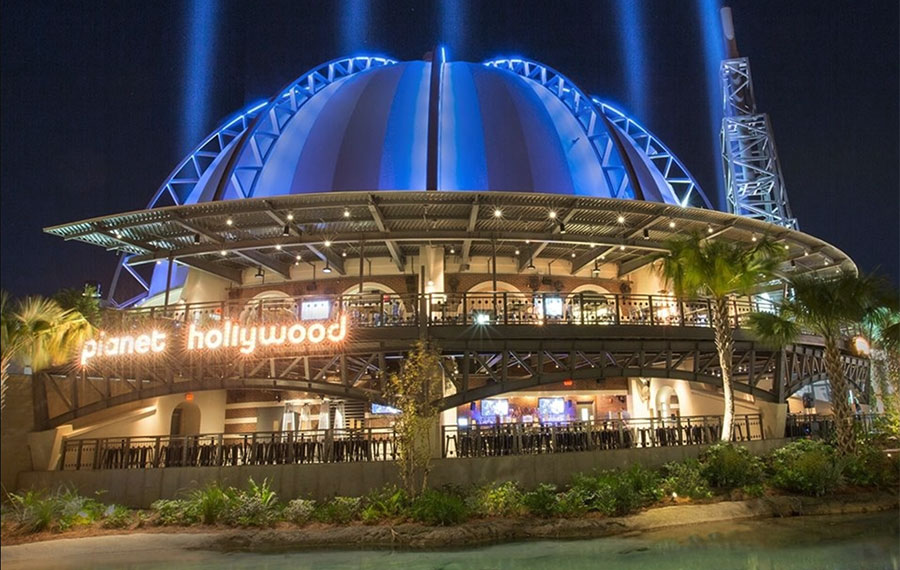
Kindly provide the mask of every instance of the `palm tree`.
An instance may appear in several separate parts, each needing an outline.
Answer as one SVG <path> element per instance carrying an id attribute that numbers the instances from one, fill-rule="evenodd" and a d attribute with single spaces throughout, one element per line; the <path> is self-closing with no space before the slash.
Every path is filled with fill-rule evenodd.
<path id="1" fill-rule="evenodd" d="M 730 298 L 734 295 L 748 296 L 756 285 L 771 278 L 780 260 L 775 246 L 769 240 L 761 240 L 751 245 L 722 241 L 709 240 L 700 235 L 693 235 L 685 239 L 667 242 L 668 253 L 660 256 L 661 264 L 658 270 L 667 282 L 671 284 L 677 296 L 691 298 L 705 297 L 711 300 L 711 318 L 715 333 L 715 342 L 721 369 L 725 406 L 721 439 L 725 441 L 731 441 L 734 418 L 733 361 L 733 330 L 728 309 Z"/>
<path id="2" fill-rule="evenodd" d="M 890 430 L 894 433 L 900 435 L 900 310 L 897 306 L 897 298 L 894 294 L 883 304 L 873 308 L 866 315 L 861 324 L 861 332 L 869 343 L 872 373 Z"/>
<path id="3" fill-rule="evenodd" d="M 38 296 L 33 296 L 14 302 L 6 291 L 0 291 L 0 355 L 0 411 L 5 407 L 5 396 L 7 385 L 9 364 L 15 361 L 31 367 L 34 372 L 65 362 L 71 356 L 72 350 L 93 334 L 93 327 L 81 314 L 74 310 L 63 309 L 53 300 Z"/>
<path id="4" fill-rule="evenodd" d="M 840 347 L 846 331 L 856 329 L 868 312 L 877 302 L 880 289 L 874 278 L 845 273 L 835 277 L 824 279 L 817 279 L 810 277 L 798 277 L 787 281 L 794 294 L 781 301 L 778 313 L 753 313 L 749 320 L 751 328 L 762 341 L 779 348 L 793 342 L 802 331 L 808 331 L 823 338 L 825 367 L 831 390 L 832 409 L 835 417 L 837 448 L 841 454 L 852 454 L 855 448 L 848 384 L 842 369 Z"/>

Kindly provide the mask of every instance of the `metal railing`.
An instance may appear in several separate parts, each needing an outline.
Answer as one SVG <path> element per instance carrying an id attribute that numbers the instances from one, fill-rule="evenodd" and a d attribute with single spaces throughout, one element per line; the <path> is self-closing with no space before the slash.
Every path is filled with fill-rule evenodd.
<path id="1" fill-rule="evenodd" d="M 833 415 L 807 414 L 791 414 L 787 416 L 785 427 L 785 438 L 810 437 L 827 439 L 833 436 L 835 428 L 835 420 Z M 867 413 L 865 414 L 853 414 L 853 420 L 865 433 L 872 433 L 876 428 L 876 422 L 883 414 Z"/>
<path id="2" fill-rule="evenodd" d="M 691 416 L 672 419 L 650 418 L 596 420 L 589 422 L 534 424 L 498 424 L 461 427 L 457 426 L 442 427 L 443 457 L 477 457 L 534 454 L 694 445 L 715 443 L 721 438 L 722 416 Z M 735 416 L 733 441 L 763 440 L 761 416 L 757 414 Z"/>
<path id="3" fill-rule="evenodd" d="M 110 312 L 107 316 L 111 324 L 127 325 L 145 318 L 162 318 L 199 325 L 214 324 L 224 319 L 231 319 L 243 322 L 280 322 L 298 320 L 323 320 L 344 313 L 354 327 L 473 325 L 541 325 L 545 324 L 670 326 L 711 327 L 711 300 L 688 300 L 662 295 L 547 292 L 522 293 L 516 292 L 491 292 L 486 293 L 375 294 L 298 296 L 249 300 L 235 300 L 171 305 L 167 307 L 140 307 Z M 775 304 L 750 298 L 734 299 L 729 302 L 729 316 L 735 327 L 740 327 L 749 313 L 757 311 L 774 312 Z"/>
<path id="4" fill-rule="evenodd" d="M 392 428 L 364 428 L 344 430 L 309 430 L 281 432 L 259 432 L 244 434 L 207 434 L 184 436 L 156 436 L 74 439 L 65 441 L 59 466 L 60 470 L 137 469 L 155 468 L 292 464 L 383 461 L 396 459 L 396 443 Z"/>

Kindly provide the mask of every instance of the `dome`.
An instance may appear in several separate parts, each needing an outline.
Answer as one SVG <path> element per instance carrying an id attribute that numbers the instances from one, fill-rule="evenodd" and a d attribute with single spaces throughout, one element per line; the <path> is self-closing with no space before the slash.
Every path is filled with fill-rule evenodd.
<path id="1" fill-rule="evenodd" d="M 647 200 L 681 205 L 710 206 L 691 176 L 659 140 L 615 108 L 585 96 L 572 82 L 546 66 L 525 60 L 497 60 L 484 63 L 415 61 L 403 62 L 371 57 L 354 57 L 327 63 L 301 76 L 266 103 L 244 111 L 209 138 L 181 164 L 165 186 L 177 204 L 185 204 L 215 200 L 354 190 L 494 190 Z"/>

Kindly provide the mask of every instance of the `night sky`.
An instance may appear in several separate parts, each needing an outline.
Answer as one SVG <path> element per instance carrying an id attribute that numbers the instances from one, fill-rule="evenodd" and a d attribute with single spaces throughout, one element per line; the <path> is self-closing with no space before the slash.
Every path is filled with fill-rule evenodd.
<path id="1" fill-rule="evenodd" d="M 323 61 L 358 52 L 379 53 L 399 59 L 417 59 L 439 42 L 448 46 L 450 58 L 477 61 L 503 55 L 523 55 L 560 70 L 588 93 L 595 94 L 632 113 L 680 157 L 714 201 L 722 184 L 717 173 L 719 97 L 710 102 L 708 40 L 717 0 L 578 2 L 405 2 L 220 2 L 202 24 L 192 25 L 190 3 L 104 2 L 51 3 L 19 0 L 3 2 L 0 74 L 2 78 L 2 203 L 2 287 L 16 295 L 45 293 L 95 279 L 108 286 L 117 260 L 113 252 L 44 235 L 42 227 L 143 207 L 181 158 L 226 116 L 254 101 L 270 97 L 291 80 Z M 750 58 L 759 109 L 770 114 L 793 212 L 804 231 L 825 239 L 848 253 L 865 272 L 878 268 L 896 285 L 900 279 L 900 121 L 898 117 L 898 5 L 897 0 L 835 3 L 816 1 L 732 1 L 740 53 Z M 197 70 L 198 44 L 206 46 L 210 64 Z"/>

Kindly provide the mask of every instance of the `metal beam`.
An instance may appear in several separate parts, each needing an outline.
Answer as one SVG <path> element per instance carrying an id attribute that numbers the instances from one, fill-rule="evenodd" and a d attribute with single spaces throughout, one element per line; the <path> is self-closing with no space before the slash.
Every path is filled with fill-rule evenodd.
<path id="1" fill-rule="evenodd" d="M 530 249 L 529 253 L 518 260 L 518 272 L 522 272 L 548 245 L 549 241 L 544 241 Z M 554 226 L 550 232 L 552 235 L 560 234 L 561 228 L 571 220 L 577 212 L 579 207 L 577 200 L 561 220 L 554 221 Z"/>
<path id="2" fill-rule="evenodd" d="M 390 230 L 386 224 L 384 217 L 381 211 L 378 207 L 375 197 L 370 195 L 367 204 L 369 211 L 379 230 L 383 233 L 390 233 Z M 394 240 L 385 240 L 384 242 L 388 249 L 393 261 L 400 272 L 405 272 L 405 259 L 400 249 Z"/>
<path id="3" fill-rule="evenodd" d="M 208 262 L 193 258 L 183 258 L 178 260 L 178 263 L 188 266 L 220 278 L 232 281 L 239 284 L 242 283 L 242 273 L 240 270 L 226 267 L 218 264 Z"/>
<path id="4" fill-rule="evenodd" d="M 244 258 L 251 262 L 277 273 L 287 279 L 291 279 L 290 270 L 290 264 L 276 260 L 269 256 L 258 251 L 248 250 L 234 252 L 239 256 Z"/>
<path id="5" fill-rule="evenodd" d="M 476 227 L 480 206 L 478 197 L 477 195 L 474 199 L 470 208 L 467 230 L 468 234 L 474 232 Z M 464 270 L 468 268 L 472 243 L 472 239 L 466 238 L 463 242 L 461 261 L 461 266 Z"/>

